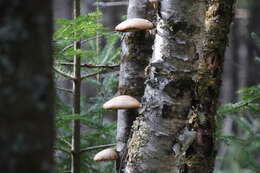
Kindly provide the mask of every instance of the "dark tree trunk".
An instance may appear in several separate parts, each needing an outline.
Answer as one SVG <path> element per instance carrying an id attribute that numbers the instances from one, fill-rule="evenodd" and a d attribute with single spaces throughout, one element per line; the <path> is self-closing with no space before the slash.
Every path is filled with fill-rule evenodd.
<path id="1" fill-rule="evenodd" d="M 0 13 L 1 17 L 0 22 L 0 103 L 0 141 L 1 145 L 0 152 L 0 172 L 7 173 L 51 173 L 53 168 L 53 153 L 52 149 L 54 136 L 53 119 L 53 84 L 51 68 L 52 62 L 51 54 L 52 20 L 52 15 L 51 0 L 38 1 L 26 0 L 11 0 L 7 1 L 0 1 Z"/>
<path id="2" fill-rule="evenodd" d="M 226 44 L 229 27 L 233 14 L 233 0 L 213 0 L 204 1 L 182 0 L 162 0 L 160 7 L 153 56 L 150 62 L 149 74 L 149 78 L 146 82 L 145 93 L 143 99 L 142 108 L 139 112 L 140 115 L 134 123 L 133 128 L 133 134 L 128 146 L 128 154 L 127 165 L 125 171 L 127 173 L 139 173 L 143 172 L 150 173 L 177 173 L 181 172 L 186 173 L 204 173 L 213 172 L 213 168 L 215 156 L 214 145 L 214 133 L 215 125 L 214 116 L 216 109 L 218 95 L 219 91 L 224 52 Z"/>
<path id="3" fill-rule="evenodd" d="M 134 97 L 140 101 L 141 97 L 143 96 L 144 90 L 145 72 L 145 68 L 148 64 L 148 62 L 152 55 L 152 47 L 154 36 L 151 32 L 147 31 L 139 31 L 135 32 L 128 32 L 123 35 L 122 48 L 122 54 L 120 70 L 119 85 L 119 95 L 130 95 Z M 130 133 L 131 127 L 138 114 L 138 110 L 118 110 L 117 131 L 117 151 L 119 152 L 120 156 L 117 162 L 117 172 L 122 172 L 125 166 L 126 152 L 127 154 L 126 146 Z M 142 18 L 147 19 L 151 21 L 154 20 L 155 14 L 155 10 L 152 10 L 151 4 L 150 6 L 147 0 L 130 0 L 128 10 L 128 19 L 133 18 Z"/>

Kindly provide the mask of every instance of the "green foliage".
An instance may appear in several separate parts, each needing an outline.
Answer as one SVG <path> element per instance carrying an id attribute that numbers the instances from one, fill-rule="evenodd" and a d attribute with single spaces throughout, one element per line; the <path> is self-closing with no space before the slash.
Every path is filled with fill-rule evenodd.
<path id="1" fill-rule="evenodd" d="M 55 102 L 56 114 L 56 118 L 55 122 L 56 128 L 55 153 L 56 171 L 58 173 L 62 173 L 70 171 L 71 157 L 71 145 L 72 129 L 71 124 L 72 120 L 78 119 L 81 120 L 81 147 L 82 149 L 87 147 L 115 143 L 115 132 L 116 126 L 114 122 L 105 122 L 104 117 L 106 114 L 111 113 L 101 108 L 103 103 L 111 97 L 113 96 L 115 88 L 117 87 L 117 77 L 113 74 L 103 74 L 103 76 L 97 77 L 86 78 L 82 83 L 95 88 L 97 92 L 96 96 L 88 98 L 81 97 L 81 114 L 72 114 L 72 106 L 61 101 L 58 96 Z M 98 22 L 101 15 L 100 11 L 81 16 L 76 19 L 58 19 L 55 26 L 56 30 L 54 34 L 54 68 L 58 69 L 63 72 L 69 75 L 72 73 L 72 67 L 71 63 L 74 55 L 80 55 L 82 64 L 86 63 L 91 65 L 108 64 L 113 64 L 118 63 L 119 50 L 116 46 L 119 37 L 115 34 L 106 32 L 106 29 Z M 103 163 L 93 163 L 93 156 L 98 150 L 83 152 L 81 158 L 81 172 L 88 173 L 95 173 L 99 172 L 106 173 L 111 173 L 113 168 L 113 162 Z M 95 68 L 88 69 L 83 67 L 82 70 L 83 75 L 97 72 L 101 72 L 105 69 Z M 73 48 L 73 41 L 80 40 L 81 42 L 81 49 L 75 51 Z M 102 41 L 103 46 L 99 46 Z M 59 81 L 60 77 L 55 79 Z"/>
<path id="2" fill-rule="evenodd" d="M 73 48 L 73 41 L 79 40 L 90 39 L 91 37 L 95 37 L 97 32 L 99 32 L 103 33 L 105 30 L 103 26 L 97 22 L 100 17 L 101 17 L 101 13 L 99 12 L 94 12 L 96 13 L 91 13 L 81 16 L 80 16 L 75 19 L 57 19 L 56 26 L 56 31 L 54 34 L 54 56 L 55 60 L 61 59 L 62 60 L 66 59 L 67 60 L 72 60 L 74 54 L 75 55 L 83 55 L 87 56 L 87 55 L 91 56 L 93 50 L 88 50 L 80 49 L 76 51 Z"/>
<path id="3" fill-rule="evenodd" d="M 240 97 L 240 101 L 236 103 L 232 104 L 227 104 L 222 107 L 218 112 L 217 120 L 219 129 L 222 129 L 223 121 L 225 117 L 230 117 L 233 121 L 236 129 L 234 133 L 221 136 L 221 131 L 218 131 L 217 139 L 219 142 L 223 142 L 228 145 L 227 152 L 224 158 L 219 158 L 217 159 L 223 163 L 223 170 L 217 170 L 214 172 L 219 173 L 233 172 L 236 173 L 255 173 L 259 171 L 260 167 L 257 162 L 257 158 L 259 154 L 260 140 L 260 121 L 259 119 L 260 107 L 259 103 L 260 99 L 260 85 L 242 89 L 238 91 Z"/>
<path id="4" fill-rule="evenodd" d="M 250 87 L 241 89 L 238 92 L 240 100 L 239 102 L 231 104 L 226 104 L 219 109 L 217 119 L 218 124 L 217 138 L 218 142 L 224 142 L 228 146 L 227 151 L 224 158 L 216 158 L 221 162 L 223 166 L 220 170 L 215 170 L 215 173 L 256 173 L 260 172 L 259 158 L 260 150 L 260 118 L 260 85 Z M 235 131 L 231 134 L 226 134 L 223 136 L 221 131 L 223 124 L 223 120 L 227 117 L 231 118 L 234 123 Z M 253 33 L 252 32 L 251 36 L 255 43 L 258 49 L 260 49 L 260 37 Z M 256 57 L 256 61 L 259 61 L 260 58 Z"/>
<path id="5" fill-rule="evenodd" d="M 93 13 L 89 13 L 85 15 L 77 17 L 76 19 L 57 19 L 56 26 L 56 31 L 54 34 L 53 42 L 54 52 L 55 68 L 59 69 L 59 70 L 68 74 L 72 74 L 72 67 L 67 67 L 61 64 L 67 62 L 73 62 L 73 55 L 79 55 L 82 61 L 92 65 L 107 64 L 113 64 L 118 63 L 118 59 L 120 52 L 116 45 L 118 41 L 119 36 L 113 32 L 109 33 L 106 28 L 102 27 L 104 26 L 98 22 L 101 16 L 101 12 L 95 12 Z M 73 45 L 73 41 L 81 41 L 81 49 L 74 50 Z M 88 69 L 85 68 L 86 72 L 97 72 L 102 70 L 96 68 Z M 101 40 L 102 42 L 104 46 L 100 46 Z"/>
<path id="6" fill-rule="evenodd" d="M 256 101 L 260 99 L 260 85 L 256 86 L 254 86 L 249 88 L 245 88 L 238 91 L 239 96 L 240 94 L 240 99 L 242 99 L 238 102 L 233 104 L 227 104 L 222 107 L 222 109 L 220 109 L 218 113 L 221 114 L 240 113 L 238 112 L 248 111 L 254 114 L 251 115 L 260 116 L 256 114 L 259 113 L 260 109 L 259 104 L 255 103 Z"/>

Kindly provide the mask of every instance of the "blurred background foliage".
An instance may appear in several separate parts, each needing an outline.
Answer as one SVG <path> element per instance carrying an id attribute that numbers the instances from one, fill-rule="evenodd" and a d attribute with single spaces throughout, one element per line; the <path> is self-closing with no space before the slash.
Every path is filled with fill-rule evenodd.
<path id="1" fill-rule="evenodd" d="M 227 150 L 224 157 L 217 157 L 217 161 L 222 163 L 221 169 L 216 169 L 215 172 L 218 173 L 236 173 L 256 173 L 260 171 L 259 159 L 260 137 L 260 107 L 259 103 L 260 99 L 260 85 L 244 88 L 238 91 L 240 97 L 240 101 L 236 103 L 223 105 L 219 110 L 216 118 L 218 127 L 216 136 L 218 142 L 223 142 L 225 146 L 226 144 Z M 222 135 L 223 122 L 227 116 L 233 120 L 234 131 L 229 134 Z"/>

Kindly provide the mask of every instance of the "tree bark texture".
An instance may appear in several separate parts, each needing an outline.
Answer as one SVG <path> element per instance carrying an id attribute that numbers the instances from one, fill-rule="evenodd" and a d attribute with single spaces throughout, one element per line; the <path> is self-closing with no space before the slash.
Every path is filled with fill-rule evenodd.
<path id="1" fill-rule="evenodd" d="M 38 1 L 26 0 L 11 0 L 7 1 L 0 1 L 0 13 L 1 17 L 0 22 L 0 128 L 0 141 L 1 145 L 0 152 L 0 173 L 27 173 L 31 172 L 38 173 L 51 173 L 53 169 L 53 141 L 54 137 L 53 100 L 53 84 L 51 67 L 52 65 L 51 51 L 52 29 L 52 15 L 51 0 Z"/>
<path id="2" fill-rule="evenodd" d="M 145 68 L 148 64 L 149 60 L 152 55 L 152 46 L 154 39 L 154 34 L 149 31 L 138 31 L 134 32 L 130 32 L 123 34 L 122 39 L 122 51 L 119 82 L 119 95 L 130 95 L 134 97 L 140 101 L 140 100 L 144 93 L 145 72 Z M 138 114 L 137 109 L 130 109 L 126 110 L 118 110 L 117 131 L 117 150 L 120 156 L 117 162 L 117 172 L 120 172 L 124 169 L 127 150 L 126 149 L 126 144 L 130 135 L 131 127 Z M 155 19 L 155 10 L 152 10 L 152 6 L 148 4 L 148 1 L 144 0 L 129 0 L 128 14 L 127 15 L 128 19 L 133 18 L 143 18 L 152 21 Z"/>
<path id="3" fill-rule="evenodd" d="M 136 120 L 133 125 L 133 134 L 128 144 L 127 163 L 125 170 L 126 173 L 139 173 L 143 172 L 150 173 L 204 173 L 213 171 L 215 154 L 214 145 L 214 133 L 215 127 L 214 116 L 216 109 L 218 95 L 219 91 L 224 52 L 227 40 L 227 35 L 229 31 L 229 27 L 233 14 L 233 0 L 212 0 L 204 1 L 182 0 L 162 0 L 160 4 L 157 27 L 157 32 L 155 40 L 153 56 L 150 62 L 149 73 L 149 77 L 146 82 L 146 86 L 144 96 L 142 100 L 142 107 L 139 112 L 140 116 Z"/>

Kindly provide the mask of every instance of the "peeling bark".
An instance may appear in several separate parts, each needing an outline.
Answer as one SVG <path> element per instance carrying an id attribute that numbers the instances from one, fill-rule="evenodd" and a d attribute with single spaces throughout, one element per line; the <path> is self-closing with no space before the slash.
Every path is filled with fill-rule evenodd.
<path id="1" fill-rule="evenodd" d="M 53 144 L 54 134 L 53 101 L 53 84 L 51 67 L 52 65 L 51 51 L 52 29 L 52 15 L 51 0 L 40 1 L 24 0 L 11 0 L 9 1 L 0 1 L 0 12 L 1 16 L 0 23 L 0 141 L 1 145 L 0 150 L 0 172 L 7 173 L 26 173 L 30 172 L 39 173 L 51 173 L 53 169 Z"/>
<path id="2" fill-rule="evenodd" d="M 154 38 L 153 34 L 149 31 L 139 31 L 135 32 L 129 32 L 124 34 L 122 42 L 122 54 L 120 70 L 119 85 L 119 91 L 120 95 L 130 95 L 134 97 L 140 101 L 140 99 L 143 95 L 144 91 L 144 87 L 145 75 L 144 77 L 145 68 L 148 64 L 148 62 L 152 55 L 152 46 Z M 120 156 L 117 162 L 117 172 L 120 172 L 125 168 L 126 144 L 130 135 L 130 130 L 132 125 L 138 114 L 138 110 L 118 110 L 117 133 L 117 150 Z M 146 0 L 130 0 L 128 10 L 128 18 L 144 18 L 153 21 L 155 16 L 155 10 L 151 10 L 151 7 Z"/>
<path id="3" fill-rule="evenodd" d="M 204 1 L 182 0 L 162 0 L 161 2 L 157 27 L 153 56 L 150 62 L 149 74 L 149 78 L 146 82 L 145 94 L 142 100 L 142 107 L 139 113 L 140 115 L 134 123 L 133 130 L 133 134 L 128 144 L 128 151 L 126 173 L 139 173 L 143 172 L 150 173 L 194 173 L 213 172 L 213 168 L 215 155 L 214 146 L 214 130 L 215 126 L 214 117 L 218 101 L 217 100 L 219 91 L 224 52 L 227 40 L 227 35 L 229 31 L 229 27 L 233 14 L 233 0 L 212 0 Z"/>

